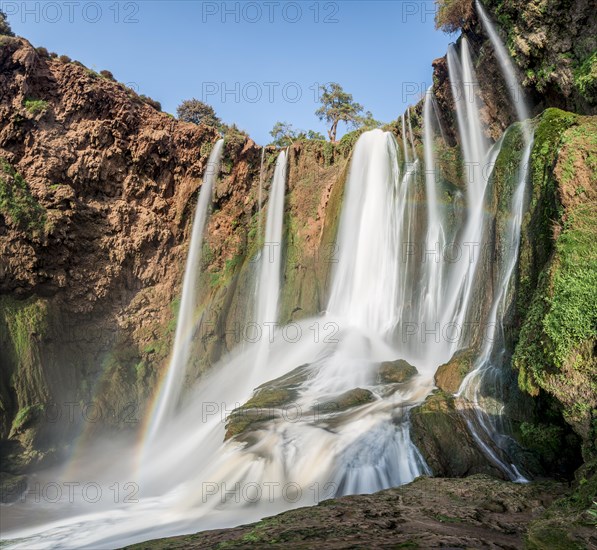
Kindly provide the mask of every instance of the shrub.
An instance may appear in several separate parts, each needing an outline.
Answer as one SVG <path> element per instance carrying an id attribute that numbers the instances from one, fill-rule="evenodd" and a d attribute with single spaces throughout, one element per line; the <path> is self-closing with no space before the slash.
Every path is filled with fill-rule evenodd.
<path id="1" fill-rule="evenodd" d="M 40 47 L 36 48 L 37 53 L 42 57 L 49 57 L 49 55 L 48 50 L 44 47 Z"/>
<path id="2" fill-rule="evenodd" d="M 182 102 L 177 109 L 177 114 L 179 119 L 185 122 L 190 122 L 196 124 L 203 124 L 221 129 L 222 125 L 221 120 L 217 117 L 213 107 L 203 102 L 196 99 L 190 99 Z"/>
<path id="3" fill-rule="evenodd" d="M 71 58 L 69 56 L 65 55 L 61 55 L 59 58 L 59 62 L 60 61 L 63 63 L 69 63 L 71 62 Z"/>
<path id="4" fill-rule="evenodd" d="M 597 52 L 595 52 L 586 59 L 574 73 L 574 77 L 575 83 L 580 92 L 589 103 L 597 104 Z"/>
<path id="5" fill-rule="evenodd" d="M 0 214 L 6 219 L 19 229 L 32 234 L 43 232 L 46 221 L 46 211 L 33 196 L 27 183 L 5 160 L 0 159 Z"/>
<path id="6" fill-rule="evenodd" d="M 24 102 L 24 106 L 31 114 L 35 115 L 46 110 L 48 106 L 47 102 L 42 100 L 38 100 L 27 98 Z"/>
<path id="7" fill-rule="evenodd" d="M 111 71 L 105 70 L 101 70 L 99 73 L 101 76 L 111 81 L 115 81 L 115 79 Z"/>
<path id="8" fill-rule="evenodd" d="M 158 111 L 162 111 L 161 103 L 158 101 L 154 100 L 151 98 L 144 95 L 139 95 L 140 99 L 145 103 L 149 105 Z"/>
<path id="9" fill-rule="evenodd" d="M 448 33 L 453 33 L 463 28 L 473 15 L 473 9 L 472 0 L 436 0 L 436 9 L 435 22 L 436 28 Z"/>
<path id="10" fill-rule="evenodd" d="M 14 35 L 8 22 L 5 13 L 0 10 L 0 35 L 14 36 Z"/>

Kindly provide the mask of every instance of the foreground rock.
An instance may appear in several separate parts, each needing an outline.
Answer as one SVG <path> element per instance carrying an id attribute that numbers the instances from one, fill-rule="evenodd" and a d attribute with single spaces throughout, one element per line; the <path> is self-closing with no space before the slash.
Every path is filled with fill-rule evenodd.
<path id="1" fill-rule="evenodd" d="M 524 548 L 527 530 L 565 490 L 564 485 L 554 482 L 516 484 L 478 475 L 463 479 L 419 478 L 410 484 L 371 495 L 350 496 L 325 501 L 314 507 L 297 509 L 251 524 L 230 529 L 214 530 L 187 536 L 152 541 L 127 547 L 131 550 L 188 548 L 192 549 L 215 548 L 283 547 L 298 548 L 440 548 Z M 590 546 L 594 532 L 589 524 L 579 521 L 569 525 L 567 534 L 547 529 L 542 535 L 535 533 L 531 548 L 581 548 Z M 544 545 L 544 541 L 556 536 L 556 545 Z"/>
<path id="2" fill-rule="evenodd" d="M 411 410 L 411 437 L 435 475 L 442 477 L 458 477 L 467 475 L 483 473 L 502 478 L 503 474 L 489 462 L 476 444 L 467 427 L 465 416 L 457 409 L 454 397 L 441 391 L 436 391 L 427 398 L 424 403 Z"/>
<path id="3" fill-rule="evenodd" d="M 400 383 L 406 382 L 418 374 L 417 369 L 406 361 L 401 359 L 393 361 L 382 362 L 378 374 L 380 382 L 385 384 Z"/>
<path id="4" fill-rule="evenodd" d="M 439 366 L 434 377 L 436 385 L 442 390 L 449 393 L 456 393 L 465 377 L 472 369 L 475 356 L 474 350 L 470 349 L 457 351 L 451 359 L 446 363 Z"/>

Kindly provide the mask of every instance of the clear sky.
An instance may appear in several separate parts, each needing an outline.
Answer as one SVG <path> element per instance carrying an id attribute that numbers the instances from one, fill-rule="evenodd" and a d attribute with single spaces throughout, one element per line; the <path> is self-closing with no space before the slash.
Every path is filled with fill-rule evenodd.
<path id="1" fill-rule="evenodd" d="M 26 37 L 34 44 L 71 57 L 96 70 L 111 69 L 116 79 L 161 102 L 163 110 L 174 114 L 181 100 L 195 97 L 211 104 L 225 123 L 235 123 L 261 144 L 270 142 L 269 131 L 276 121 L 287 121 L 297 128 L 318 130 L 325 134 L 325 127 L 314 114 L 317 107 L 315 91 L 318 84 L 336 81 L 378 119 L 385 122 L 395 119 L 408 105 L 416 102 L 420 94 L 431 82 L 431 61 L 445 54 L 448 43 L 455 39 L 434 29 L 432 0 L 340 1 L 165 1 L 152 0 L 122 1 L 0 1 L 16 34 Z"/>

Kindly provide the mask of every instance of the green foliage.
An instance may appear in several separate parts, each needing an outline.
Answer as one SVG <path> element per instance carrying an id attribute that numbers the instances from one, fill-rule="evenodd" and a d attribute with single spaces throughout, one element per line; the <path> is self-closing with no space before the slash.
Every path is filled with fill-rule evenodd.
<path id="1" fill-rule="evenodd" d="M 551 424 L 534 424 L 522 422 L 520 426 L 520 440 L 524 447 L 538 452 L 540 456 L 544 457 L 550 461 L 554 460 L 561 450 L 563 439 L 563 428 L 559 426 Z"/>
<path id="2" fill-rule="evenodd" d="M 308 130 L 306 136 L 307 134 L 307 139 L 312 140 L 324 141 L 325 140 L 325 136 L 319 132 L 311 130 Z"/>
<path id="3" fill-rule="evenodd" d="M 0 11 L 0 35 L 13 36 L 14 36 L 14 34 L 9 24 L 5 13 L 1 10 Z"/>
<path id="4" fill-rule="evenodd" d="M 550 359 L 559 367 L 563 366 L 573 349 L 587 339 L 597 335 L 597 213 L 593 205 L 587 204 L 578 207 L 574 212 L 570 212 L 562 233 L 556 243 L 557 261 L 554 265 L 555 269 L 552 280 L 552 297 L 548 299 L 549 309 L 543 321 L 544 332 L 552 344 L 549 351 Z"/>
<path id="5" fill-rule="evenodd" d="M 332 125 L 328 131 L 329 138 L 332 143 L 336 141 L 338 123 L 342 121 L 351 126 L 357 127 L 363 118 L 360 115 L 363 110 L 363 106 L 355 102 L 352 95 L 344 91 L 342 87 L 336 82 L 320 86 L 321 94 L 320 99 L 321 107 L 314 113 L 321 119 Z"/>
<path id="6" fill-rule="evenodd" d="M 60 55 L 58 59 L 59 59 L 59 61 L 66 64 L 66 63 L 70 63 L 72 61 L 70 57 L 66 55 Z"/>
<path id="7" fill-rule="evenodd" d="M 273 139 L 272 143 L 278 147 L 286 147 L 290 145 L 299 138 L 300 131 L 293 129 L 292 124 L 284 122 L 276 122 L 270 132 Z"/>
<path id="8" fill-rule="evenodd" d="M 597 104 L 597 51 L 596 51 L 581 63 L 577 70 L 574 73 L 574 78 L 576 86 L 584 98 L 590 103 Z"/>
<path id="9" fill-rule="evenodd" d="M 47 219 L 46 211 L 33 196 L 27 183 L 5 160 L 0 158 L 0 214 L 12 224 L 19 229 L 26 232 L 32 237 L 44 232 Z"/>
<path id="10" fill-rule="evenodd" d="M 565 209 L 557 197 L 573 196 L 581 170 L 594 174 L 596 160 L 592 160 L 596 147 L 593 122 L 555 109 L 550 109 L 543 114 L 536 130 L 531 162 L 531 174 L 533 185 L 530 208 L 523 225 L 519 273 L 520 280 L 516 307 L 523 321 L 512 362 L 519 374 L 519 387 L 535 396 L 541 387 L 560 401 L 566 419 L 585 434 L 590 432 L 591 409 L 597 390 L 592 352 L 597 336 L 597 210 L 594 201 L 567 200 Z"/>
<path id="11" fill-rule="evenodd" d="M 46 110 L 48 108 L 48 104 L 46 101 L 27 98 L 23 104 L 26 109 L 32 114 L 35 115 Z"/>
<path id="12" fill-rule="evenodd" d="M 3 296 L 0 300 L 0 314 L 8 331 L 8 336 L 11 344 L 13 359 L 17 365 L 30 365 L 34 362 L 36 350 L 33 344 L 34 338 L 43 336 L 47 332 L 48 322 L 48 310 L 46 302 L 38 298 L 34 297 L 24 300 L 16 300 L 8 296 Z"/>
<path id="13" fill-rule="evenodd" d="M 218 129 L 222 129 L 222 122 L 216 115 L 215 110 L 209 105 L 194 98 L 189 100 L 185 100 L 177 107 L 177 115 L 180 120 L 196 124 L 203 124 L 214 127 Z"/>
<path id="14" fill-rule="evenodd" d="M 36 421 L 43 412 L 44 408 L 42 404 L 36 404 L 21 408 L 17 413 L 12 423 L 11 432 L 15 433 L 29 427 L 32 423 Z"/>
<path id="15" fill-rule="evenodd" d="M 447 33 L 454 33 L 465 27 L 470 20 L 473 14 L 473 4 L 472 0 L 435 0 L 436 4 L 435 27 Z"/>

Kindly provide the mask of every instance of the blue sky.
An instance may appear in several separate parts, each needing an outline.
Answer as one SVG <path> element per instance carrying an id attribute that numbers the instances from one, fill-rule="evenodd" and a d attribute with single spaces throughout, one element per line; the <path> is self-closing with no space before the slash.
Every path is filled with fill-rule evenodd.
<path id="1" fill-rule="evenodd" d="M 96 70 L 110 69 L 118 80 L 161 102 L 164 111 L 174 113 L 182 99 L 194 97 L 211 103 L 222 120 L 247 130 L 258 143 L 270 142 L 269 131 L 277 120 L 291 122 L 297 128 L 318 130 L 325 134 L 325 127 L 314 114 L 317 107 L 315 91 L 318 84 L 336 80 L 380 121 L 394 120 L 408 105 L 416 102 L 420 93 L 431 81 L 431 61 L 445 54 L 448 43 L 455 39 L 434 29 L 432 1 L 397 0 L 377 1 L 227 1 L 85 1 L 2 1 L 0 6 L 7 14 L 13 30 L 34 44 L 71 57 Z"/>

